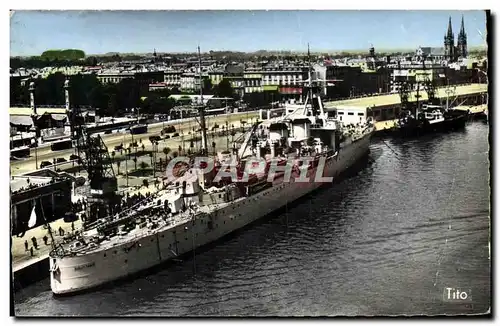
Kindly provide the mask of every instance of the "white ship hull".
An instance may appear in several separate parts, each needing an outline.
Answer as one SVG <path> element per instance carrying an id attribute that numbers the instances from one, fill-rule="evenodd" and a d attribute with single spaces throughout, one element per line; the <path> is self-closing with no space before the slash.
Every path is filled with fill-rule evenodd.
<path id="1" fill-rule="evenodd" d="M 196 248 L 212 242 L 272 212 L 320 187 L 323 184 L 310 182 L 306 183 L 291 182 L 276 185 L 250 197 L 239 198 L 213 214 L 212 222 L 209 226 L 208 218 L 197 220 L 193 227 L 192 220 L 164 230 L 153 231 L 150 235 L 116 245 L 110 249 L 93 252 L 88 254 L 50 258 L 51 276 L 51 287 L 54 294 L 68 294 L 90 289 L 131 275 L 149 268 L 191 251 Z M 340 150 L 338 156 L 327 160 L 323 176 L 330 177 L 335 177 L 350 167 L 362 157 L 368 153 L 371 133 Z"/>

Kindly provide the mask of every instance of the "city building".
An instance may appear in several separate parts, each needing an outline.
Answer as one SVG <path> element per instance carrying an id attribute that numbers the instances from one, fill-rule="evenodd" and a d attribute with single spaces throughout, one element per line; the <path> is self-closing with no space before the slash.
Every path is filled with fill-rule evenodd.
<path id="1" fill-rule="evenodd" d="M 72 207 L 71 203 L 72 181 L 69 177 L 64 177 L 53 171 L 45 169 L 18 176 L 13 176 L 10 182 L 12 235 L 22 234 L 29 229 L 28 222 L 33 213 L 33 207 L 36 215 L 36 222 L 31 228 L 62 218 L 67 212 L 71 212 Z"/>
<path id="2" fill-rule="evenodd" d="M 263 92 L 262 83 L 262 74 L 251 70 L 250 71 L 246 70 L 245 70 L 243 74 L 245 87 L 244 92 L 245 94 L 252 93 L 258 93 Z"/>
<path id="3" fill-rule="evenodd" d="M 224 75 L 224 79 L 229 81 L 234 92 L 236 94 L 241 98 L 245 95 L 245 82 L 244 73 L 245 69 L 244 65 L 240 64 L 229 64 L 225 66 Z"/>
<path id="4" fill-rule="evenodd" d="M 398 93 L 402 83 L 408 83 L 415 90 L 419 87 L 418 85 L 428 81 L 437 86 L 441 86 L 447 84 L 446 76 L 447 66 L 442 64 L 434 63 L 429 61 L 425 62 L 401 62 L 396 65 L 390 65 L 390 93 Z"/>
<path id="5" fill-rule="evenodd" d="M 208 78 L 210 79 L 212 86 L 218 85 L 223 79 L 224 77 L 224 72 L 222 69 L 218 69 L 216 70 L 208 71 Z"/>
<path id="6" fill-rule="evenodd" d="M 353 106 L 342 106 L 342 105 L 328 110 L 329 114 L 332 114 L 345 124 L 352 124 L 365 123 L 369 115 L 370 109 L 369 107 Z"/>
<path id="7" fill-rule="evenodd" d="M 164 82 L 167 88 L 173 88 L 175 87 L 180 88 L 181 85 L 182 71 L 178 70 L 165 70 L 164 73 Z"/>

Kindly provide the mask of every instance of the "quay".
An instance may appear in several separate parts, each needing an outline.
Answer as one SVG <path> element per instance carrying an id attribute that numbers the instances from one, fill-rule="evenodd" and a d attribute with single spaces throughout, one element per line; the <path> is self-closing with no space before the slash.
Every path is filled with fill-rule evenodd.
<path id="1" fill-rule="evenodd" d="M 14 292 L 28 285 L 48 277 L 49 267 L 49 254 L 52 249 L 52 240 L 49 234 L 48 228 L 43 225 L 26 231 L 22 238 L 15 236 L 11 236 L 11 250 L 12 272 Z M 61 241 L 63 237 L 58 234 L 59 227 L 64 231 L 64 237 L 73 234 L 71 223 L 66 223 L 62 219 L 49 223 L 53 236 L 55 242 Z M 32 257 L 29 249 L 33 247 L 32 238 L 36 239 L 38 245 L 38 249 L 33 248 L 33 255 Z M 75 231 L 81 227 L 81 220 L 74 221 Z M 46 235 L 48 239 L 47 245 L 44 244 L 43 239 Z M 25 241 L 28 241 L 28 251 L 25 247 Z"/>
<path id="2" fill-rule="evenodd" d="M 361 110 L 366 113 L 366 117 L 372 117 L 375 121 L 380 128 L 385 126 L 387 121 L 390 126 L 392 121 L 399 115 L 401 104 L 400 94 L 394 93 L 392 94 L 386 94 L 325 102 L 325 110 L 330 112 L 339 108 L 356 108 L 357 112 Z M 473 110 L 481 110 L 481 108 L 476 108 L 484 103 L 484 96 L 488 91 L 488 84 L 468 84 L 446 87 L 436 88 L 435 98 L 439 99 L 442 105 L 446 105 L 447 98 L 452 99 L 449 106 L 456 106 L 460 109 L 468 108 L 472 112 L 469 107 L 474 107 Z M 414 91 L 409 93 L 408 100 L 411 103 L 416 102 L 416 92 Z M 421 91 L 419 100 L 424 101 L 428 100 L 428 96 L 425 91 Z M 376 122 L 384 122 L 382 125 Z"/>
<path id="3" fill-rule="evenodd" d="M 115 146 L 122 144 L 125 145 L 133 141 L 146 140 L 144 143 L 149 145 L 149 137 L 159 135 L 165 126 L 174 125 L 179 136 L 170 138 L 169 140 L 163 141 L 165 145 L 173 143 L 175 141 L 183 141 L 191 136 L 188 136 L 193 132 L 193 128 L 199 128 L 198 124 L 194 118 L 188 118 L 190 119 L 166 121 L 165 123 L 161 122 L 148 125 L 148 132 L 143 134 L 133 135 L 129 133 L 117 133 L 100 135 L 108 148 L 108 152 L 113 152 Z M 37 169 L 36 162 L 40 163 L 45 160 L 52 162 L 54 158 L 64 158 L 69 159 L 70 155 L 74 154 L 74 149 L 69 149 L 57 151 L 53 151 L 48 147 L 35 149 L 35 148 L 30 149 L 30 157 L 22 160 L 10 162 L 11 174 L 20 174 Z M 244 120 L 248 126 L 258 115 L 258 111 L 248 111 L 229 114 L 223 114 L 215 116 L 210 116 L 206 118 L 207 122 L 206 126 L 210 130 L 216 123 L 219 127 L 219 131 L 226 127 L 231 127 L 232 124 L 236 129 L 240 126 Z M 177 147 L 171 147 L 173 151 Z"/>

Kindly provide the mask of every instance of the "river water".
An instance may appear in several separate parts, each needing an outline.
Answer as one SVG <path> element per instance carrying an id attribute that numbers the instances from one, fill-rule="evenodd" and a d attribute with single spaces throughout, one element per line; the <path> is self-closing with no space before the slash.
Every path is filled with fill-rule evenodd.
<path id="1" fill-rule="evenodd" d="M 478 121 L 467 125 L 464 131 L 435 135 L 415 140 L 373 139 L 369 160 L 336 184 L 325 188 L 273 215 L 265 218 L 198 252 L 194 260 L 191 255 L 182 262 L 171 263 L 145 275 L 98 291 L 73 297 L 55 298 L 50 291 L 48 278 L 15 294 L 15 315 L 140 316 L 289 316 L 422 315 L 479 313 L 487 311 L 490 305 L 489 215 L 490 191 L 489 187 L 488 126 Z M 468 294 L 467 300 L 460 302 L 447 302 L 447 288 L 459 288 Z"/>

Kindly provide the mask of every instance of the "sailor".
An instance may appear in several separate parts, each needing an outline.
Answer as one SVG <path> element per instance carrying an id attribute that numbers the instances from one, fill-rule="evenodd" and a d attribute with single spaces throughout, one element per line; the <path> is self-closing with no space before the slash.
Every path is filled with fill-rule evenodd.
<path id="1" fill-rule="evenodd" d="M 58 232 L 59 230 L 59 235 L 62 236 L 64 236 L 64 231 L 61 226 L 60 228 L 59 226 Z"/>
<path id="2" fill-rule="evenodd" d="M 33 237 L 31 238 L 34 248 L 37 249 L 38 249 L 37 241 L 35 237 Z"/>
<path id="3" fill-rule="evenodd" d="M 44 234 L 43 241 L 45 245 L 48 245 L 48 237 L 45 235 Z"/>
<path id="4" fill-rule="evenodd" d="M 30 250 L 30 256 L 34 257 L 32 256 L 34 256 L 33 247 L 30 247 L 29 252 Z"/>
<path id="5" fill-rule="evenodd" d="M 72 230 L 74 233 L 75 229 L 74 222 L 72 222 L 71 225 Z"/>
<path id="6" fill-rule="evenodd" d="M 29 247 L 28 249 L 28 242 L 29 241 L 25 240 L 24 244 L 25 248 L 25 251 L 28 251 Z"/>

